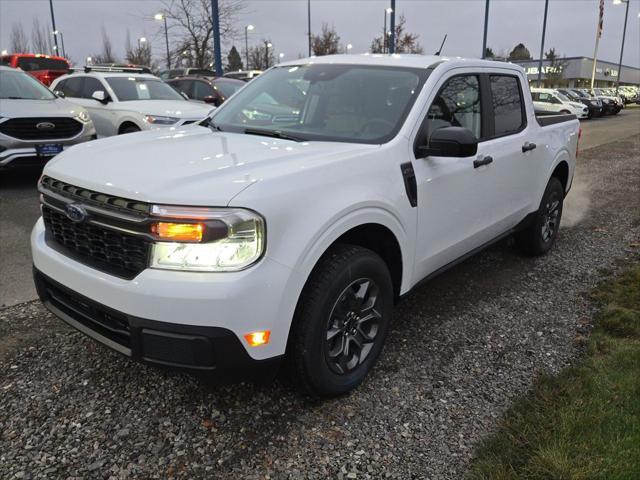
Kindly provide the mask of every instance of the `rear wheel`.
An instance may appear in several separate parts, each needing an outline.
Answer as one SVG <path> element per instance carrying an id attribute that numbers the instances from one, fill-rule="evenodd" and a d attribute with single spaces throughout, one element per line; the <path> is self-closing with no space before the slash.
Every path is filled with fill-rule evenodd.
<path id="1" fill-rule="evenodd" d="M 565 114 L 570 114 L 572 113 L 568 110 L 561 110 L 560 113 Z"/>
<path id="2" fill-rule="evenodd" d="M 298 304 L 289 340 L 288 359 L 289 372 L 295 386 L 304 393 L 314 397 L 331 397 L 347 393 L 359 385 L 375 363 L 383 347 L 389 326 L 393 301 L 393 291 L 390 273 L 384 261 L 376 254 L 368 249 L 349 245 L 337 245 L 322 258 L 305 286 Z"/>
<path id="3" fill-rule="evenodd" d="M 564 192 L 561 182 L 558 178 L 552 176 L 546 188 L 540 205 L 530 225 L 525 229 L 517 233 L 515 237 L 517 244 L 524 253 L 528 255 L 535 256 L 546 254 L 551 248 L 556 239 L 560 224 L 563 206 Z"/>

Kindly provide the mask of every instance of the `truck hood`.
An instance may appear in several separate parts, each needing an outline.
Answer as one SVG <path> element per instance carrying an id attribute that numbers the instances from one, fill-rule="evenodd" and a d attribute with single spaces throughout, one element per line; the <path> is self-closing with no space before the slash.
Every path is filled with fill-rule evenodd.
<path id="1" fill-rule="evenodd" d="M 239 193 L 252 184 L 270 177 L 289 174 L 297 169 L 305 169 L 323 162 L 330 162 L 347 155 L 370 151 L 378 146 L 338 142 L 296 142 L 260 136 L 221 132 L 212 132 L 208 127 L 188 126 L 123 135 L 77 145 L 58 155 L 45 166 L 44 174 L 65 182 L 100 192 L 151 203 L 203 206 L 225 206 Z"/>
<path id="2" fill-rule="evenodd" d="M 48 100 L 32 100 L 4 99 L 0 100 L 0 117 L 12 118 L 21 117 L 74 117 L 85 108 L 75 105 L 68 101 L 60 98 Z"/>
<path id="3" fill-rule="evenodd" d="M 163 116 L 167 116 L 180 118 L 197 119 L 203 119 L 215 108 L 205 104 L 200 104 L 188 101 L 172 100 L 136 100 L 134 101 L 119 102 L 118 106 L 124 109 L 139 112 L 144 115 Z"/>

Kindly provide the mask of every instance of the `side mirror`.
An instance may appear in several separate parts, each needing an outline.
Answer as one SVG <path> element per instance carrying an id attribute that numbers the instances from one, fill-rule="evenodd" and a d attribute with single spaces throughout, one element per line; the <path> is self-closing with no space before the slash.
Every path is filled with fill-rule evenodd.
<path id="1" fill-rule="evenodd" d="M 105 92 L 101 90 L 97 91 L 94 91 L 91 96 L 94 99 L 104 104 L 108 103 L 109 99 L 109 98 Z"/>
<path id="2" fill-rule="evenodd" d="M 65 98 L 65 95 L 63 91 L 59 90 L 54 90 L 53 92 L 57 97 L 61 98 Z"/>
<path id="3" fill-rule="evenodd" d="M 467 157 L 475 155 L 477 152 L 478 141 L 471 131 L 463 127 L 444 127 L 434 131 L 426 143 L 422 145 L 417 145 L 415 154 L 417 158 L 423 158 L 429 156 L 454 157 Z"/>
<path id="4" fill-rule="evenodd" d="M 212 104 L 217 107 L 221 105 L 222 102 L 221 101 L 219 97 L 213 96 L 205 96 L 203 99 L 204 102 L 208 104 Z"/>

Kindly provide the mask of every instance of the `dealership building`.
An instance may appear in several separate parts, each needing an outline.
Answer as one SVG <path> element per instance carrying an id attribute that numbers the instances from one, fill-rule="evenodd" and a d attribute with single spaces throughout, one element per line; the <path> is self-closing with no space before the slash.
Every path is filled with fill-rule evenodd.
<path id="1" fill-rule="evenodd" d="M 545 87 L 556 87 L 559 82 L 564 86 L 580 88 L 590 88 L 593 65 L 593 59 L 585 57 L 565 57 L 556 59 L 555 65 L 549 60 L 543 60 L 542 67 L 542 79 Z M 614 87 L 620 75 L 620 85 L 627 85 L 640 86 L 640 68 L 623 65 L 618 72 L 618 63 L 597 60 L 594 86 L 599 87 Z M 538 80 L 539 60 L 512 61 L 525 69 L 530 82 Z"/>

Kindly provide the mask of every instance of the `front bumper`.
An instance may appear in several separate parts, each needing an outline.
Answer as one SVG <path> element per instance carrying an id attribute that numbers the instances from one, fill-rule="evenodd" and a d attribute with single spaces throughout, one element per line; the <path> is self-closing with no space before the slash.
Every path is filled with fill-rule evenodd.
<path id="1" fill-rule="evenodd" d="M 39 156 L 36 151 L 36 145 L 41 144 L 58 144 L 62 145 L 64 150 L 74 145 L 96 139 L 97 138 L 96 131 L 92 122 L 84 124 L 83 128 L 79 134 L 69 139 L 37 140 L 22 140 L 7 136 L 0 133 L 0 169 L 6 168 L 36 166 L 42 166 L 53 157 L 51 156 Z"/>
<path id="2" fill-rule="evenodd" d="M 285 352 L 289 329 L 299 292 L 304 282 L 298 273 L 266 256 L 251 268 L 237 272 L 213 273 L 159 270 L 147 268 L 130 280 L 109 275 L 70 258 L 51 247 L 47 242 L 43 220 L 39 219 L 34 228 L 31 237 L 33 264 L 40 273 L 77 295 L 133 320 L 133 324 L 149 321 L 167 326 L 162 328 L 155 326 L 155 330 L 183 333 L 215 327 L 230 332 L 248 357 L 258 361 L 282 356 Z M 251 348 L 244 338 L 245 334 L 262 330 L 271 330 L 269 344 Z M 138 355 L 133 345 L 131 356 L 145 358 L 144 352 Z"/>
<path id="3" fill-rule="evenodd" d="M 226 382 L 267 380 L 275 377 L 282 357 L 259 360 L 252 359 L 233 332 L 224 328 L 186 325 L 153 321 L 128 315 L 96 302 L 69 289 L 45 275 L 34 267 L 34 280 L 39 298 L 49 310 L 68 324 L 97 341 L 127 356 L 144 363 L 194 372 L 206 373 L 207 377 Z"/>

